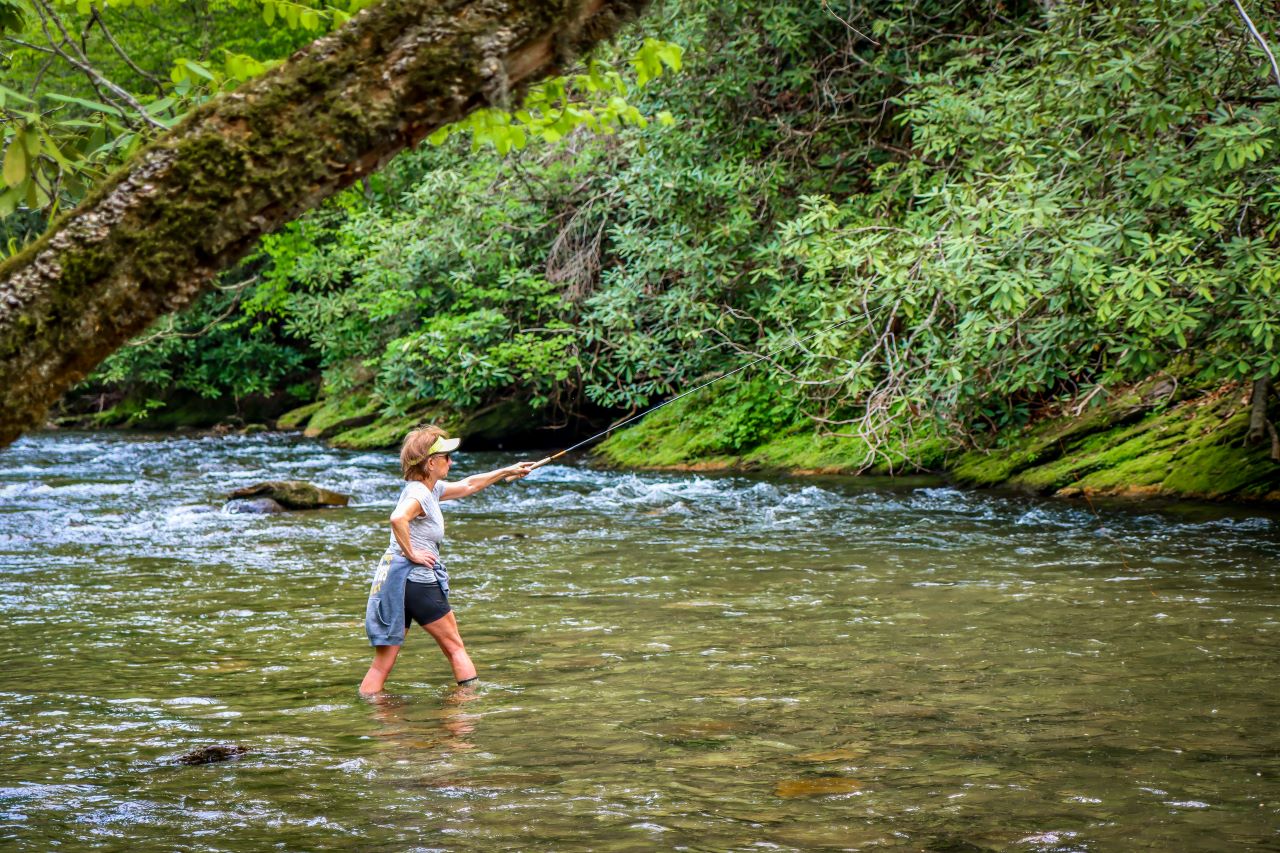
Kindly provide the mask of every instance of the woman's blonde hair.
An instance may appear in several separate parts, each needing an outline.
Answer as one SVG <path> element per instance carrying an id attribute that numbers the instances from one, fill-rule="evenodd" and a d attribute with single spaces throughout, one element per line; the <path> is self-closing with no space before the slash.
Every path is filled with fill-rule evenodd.
<path id="1" fill-rule="evenodd" d="M 435 425 L 428 425 L 409 432 L 403 440 L 400 452 L 400 458 L 404 480 L 425 479 L 425 467 L 430 449 L 440 438 L 449 438 L 445 430 Z"/>

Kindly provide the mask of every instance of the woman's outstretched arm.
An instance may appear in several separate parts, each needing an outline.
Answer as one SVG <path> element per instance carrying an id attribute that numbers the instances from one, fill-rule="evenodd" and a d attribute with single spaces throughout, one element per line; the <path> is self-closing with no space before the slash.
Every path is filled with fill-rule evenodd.
<path id="1" fill-rule="evenodd" d="M 498 469 L 486 473 L 473 475 L 455 483 L 446 482 L 440 500 L 450 500 L 465 497 L 473 494 L 500 480 L 522 478 L 530 473 L 535 463 L 531 462 L 520 462 L 513 465 Z"/>

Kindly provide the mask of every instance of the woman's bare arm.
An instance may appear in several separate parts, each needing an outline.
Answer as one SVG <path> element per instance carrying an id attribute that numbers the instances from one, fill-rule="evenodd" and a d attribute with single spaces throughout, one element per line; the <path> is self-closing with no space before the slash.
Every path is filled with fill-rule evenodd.
<path id="1" fill-rule="evenodd" d="M 520 462 L 513 465 L 485 473 L 473 475 L 455 483 L 445 482 L 443 492 L 440 497 L 441 501 L 465 497 L 473 494 L 500 480 L 522 478 L 530 473 L 535 463 L 531 462 Z"/>
<path id="2" fill-rule="evenodd" d="M 390 518 L 391 525 L 394 537 L 405 557 L 414 563 L 430 567 L 437 561 L 436 556 L 428 552 L 418 553 L 413 550 L 409 529 L 409 521 L 425 512 L 419 501 L 413 497 L 399 504 Z"/>

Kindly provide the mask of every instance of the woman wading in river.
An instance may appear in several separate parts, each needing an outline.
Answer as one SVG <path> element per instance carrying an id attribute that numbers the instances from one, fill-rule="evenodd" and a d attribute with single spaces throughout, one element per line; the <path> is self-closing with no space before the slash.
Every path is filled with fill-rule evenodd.
<path id="1" fill-rule="evenodd" d="M 445 534 L 440 502 L 465 497 L 501 480 L 522 478 L 530 472 L 535 463 L 523 462 L 451 483 L 444 480 L 451 466 L 451 454 L 459 445 L 461 439 L 447 437 L 441 428 L 430 426 L 410 432 L 402 443 L 400 457 L 405 484 L 390 520 L 392 531 L 390 544 L 375 572 L 366 611 L 366 628 L 375 657 L 359 689 L 364 696 L 380 692 L 395 662 L 411 619 L 421 625 L 435 640 L 450 663 L 457 683 L 464 686 L 477 680 L 476 670 L 466 651 L 448 600 L 448 577 L 440 557 L 440 544 Z"/>

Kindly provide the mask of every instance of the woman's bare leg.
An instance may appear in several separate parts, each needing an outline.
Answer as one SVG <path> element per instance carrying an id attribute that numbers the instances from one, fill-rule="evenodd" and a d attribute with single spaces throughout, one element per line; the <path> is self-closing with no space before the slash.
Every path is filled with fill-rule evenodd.
<path id="1" fill-rule="evenodd" d="M 452 611 L 442 617 L 422 627 L 434 638 L 451 665 L 455 680 L 462 682 L 476 677 L 476 670 L 467 653 L 459 633 L 455 616 Z"/>
<path id="2" fill-rule="evenodd" d="M 381 691 L 400 651 L 401 646 L 375 646 L 374 651 L 374 659 L 360 686 L 360 694 L 365 695 L 372 695 Z"/>

